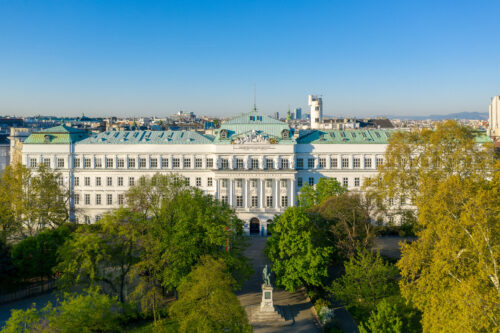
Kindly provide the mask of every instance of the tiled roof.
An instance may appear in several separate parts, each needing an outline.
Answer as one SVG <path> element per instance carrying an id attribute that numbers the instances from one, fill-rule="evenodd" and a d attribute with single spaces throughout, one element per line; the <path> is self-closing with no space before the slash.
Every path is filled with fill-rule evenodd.
<path id="1" fill-rule="evenodd" d="M 84 139 L 88 137 L 89 133 L 87 131 L 70 127 L 63 125 L 52 127 L 53 128 L 44 129 L 38 132 L 33 132 L 24 142 L 24 144 L 65 144 L 74 143 Z"/>
<path id="2" fill-rule="evenodd" d="M 303 134 L 297 139 L 297 143 L 302 144 L 387 144 L 391 133 L 394 133 L 394 130 L 311 130 L 313 131 L 308 131 Z"/>
<path id="3" fill-rule="evenodd" d="M 106 131 L 92 136 L 80 142 L 80 144 L 211 144 L 213 140 L 212 136 L 205 135 L 192 131 Z"/>

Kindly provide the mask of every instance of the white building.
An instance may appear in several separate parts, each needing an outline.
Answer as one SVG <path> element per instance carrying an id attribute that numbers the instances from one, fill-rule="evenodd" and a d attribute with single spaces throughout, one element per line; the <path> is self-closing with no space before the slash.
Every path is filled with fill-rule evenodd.
<path id="1" fill-rule="evenodd" d="M 493 138 L 500 137 L 500 96 L 496 96 L 491 99 L 491 102 L 489 108 L 489 120 L 488 135 Z"/>
<path id="2" fill-rule="evenodd" d="M 322 98 L 318 96 L 313 95 L 309 95 L 308 98 L 308 104 L 310 107 L 310 112 L 311 128 L 314 129 L 319 129 L 321 126 L 323 119 L 323 109 Z"/>
<path id="3" fill-rule="evenodd" d="M 304 184 L 315 184 L 321 177 L 333 177 L 350 189 L 359 189 L 365 178 L 375 176 L 377 166 L 382 162 L 390 133 L 383 130 L 312 130 L 296 133 L 285 123 L 253 111 L 227 121 L 211 136 L 191 131 L 114 131 L 88 135 L 85 131 L 63 126 L 59 126 L 31 134 L 23 143 L 22 162 L 29 167 L 37 167 L 41 162 L 58 169 L 63 175 L 62 183 L 69 188 L 74 198 L 71 204 L 77 209 L 79 221 L 94 222 L 106 212 L 124 204 L 126 190 L 135 184 L 141 176 L 151 176 L 156 173 L 175 173 L 186 177 L 191 185 L 199 188 L 234 207 L 239 217 L 245 221 L 245 231 L 251 233 L 265 233 L 268 224 L 275 214 L 282 213 L 288 206 L 295 205 L 297 193 Z"/>

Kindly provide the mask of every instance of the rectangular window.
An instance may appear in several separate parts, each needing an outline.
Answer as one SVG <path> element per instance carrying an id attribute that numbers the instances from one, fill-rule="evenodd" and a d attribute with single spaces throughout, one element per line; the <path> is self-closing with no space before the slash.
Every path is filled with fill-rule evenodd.
<path id="1" fill-rule="evenodd" d="M 252 159 L 251 160 L 251 168 L 254 169 L 259 169 L 259 160 L 255 158 L 254 158 Z"/>
<path id="2" fill-rule="evenodd" d="M 114 178 L 110 177 L 107 177 L 107 186 L 112 186 L 113 185 L 112 182 L 113 184 L 112 179 Z"/>
<path id="3" fill-rule="evenodd" d="M 221 161 L 221 165 L 222 169 L 227 169 L 229 168 L 229 164 L 228 159 L 222 159 Z"/>
<path id="4" fill-rule="evenodd" d="M 240 158 L 236 159 L 236 169 L 243 169 L 243 159 L 238 159 Z"/>
<path id="5" fill-rule="evenodd" d="M 376 158 L 376 165 L 377 169 L 378 167 L 383 165 L 383 158 Z"/>
<path id="6" fill-rule="evenodd" d="M 359 187 L 360 185 L 360 179 L 361 178 L 358 177 L 354 178 L 354 185 L 355 187 Z"/>
<path id="7" fill-rule="evenodd" d="M 314 177 L 309 177 L 308 182 L 308 183 L 310 186 L 314 185 Z"/>
<path id="8" fill-rule="evenodd" d="M 281 196 L 281 206 L 284 207 L 288 207 L 288 196 L 284 195 L 286 196 Z"/>
<path id="9" fill-rule="evenodd" d="M 319 167 L 322 168 L 326 168 L 326 158 L 319 158 Z"/>
<path id="10" fill-rule="evenodd" d="M 287 186 L 287 181 L 286 179 L 282 179 L 281 181 L 280 179 L 280 187 L 282 188 L 286 188 Z"/>
<path id="11" fill-rule="evenodd" d="M 289 167 L 289 160 L 287 159 L 282 159 L 281 162 L 281 168 L 284 169 L 288 169 Z"/>
<path id="12" fill-rule="evenodd" d="M 100 158 L 96 158 L 95 161 L 95 168 L 102 168 L 102 159 Z"/>
<path id="13" fill-rule="evenodd" d="M 84 177 L 84 185 L 86 186 L 90 186 L 90 177 Z"/>
<path id="14" fill-rule="evenodd" d="M 189 158 L 185 158 L 184 161 L 184 168 L 191 168 L 191 159 Z"/>
<path id="15" fill-rule="evenodd" d="M 349 168 L 349 158 L 342 158 L 342 168 Z"/>
<path id="16" fill-rule="evenodd" d="M 257 186 L 257 180 L 255 179 L 251 179 L 250 183 L 251 187 L 252 188 L 256 188 Z"/>
<path id="17" fill-rule="evenodd" d="M 124 203 L 124 195 L 122 194 L 118 194 L 118 203 L 119 205 L 123 205 Z"/>
<path id="18" fill-rule="evenodd" d="M 79 186 L 80 185 L 79 181 L 79 177 L 75 177 L 74 180 L 74 184 L 75 186 Z"/>
<path id="19" fill-rule="evenodd" d="M 243 196 L 236 196 L 236 207 L 241 208 L 243 207 Z"/>
<path id="20" fill-rule="evenodd" d="M 63 184 L 64 186 L 64 179 L 61 175 L 60 177 L 57 177 L 57 181 L 58 185 L 62 186 Z"/>
<path id="21" fill-rule="evenodd" d="M 338 159 L 336 158 L 332 158 L 331 161 L 331 168 L 338 168 Z"/>
<path id="22" fill-rule="evenodd" d="M 195 161 L 195 168 L 202 168 L 202 159 L 200 158 L 196 158 Z"/>
<path id="23" fill-rule="evenodd" d="M 106 168 L 113 168 L 113 158 L 106 158 Z"/>
<path id="24" fill-rule="evenodd" d="M 214 163 L 213 162 L 213 158 L 207 158 L 206 163 L 206 167 L 209 168 L 213 168 Z"/>
<path id="25" fill-rule="evenodd" d="M 101 194 L 96 194 L 96 205 L 101 205 Z"/>
<path id="26" fill-rule="evenodd" d="M 139 158 L 139 168 L 146 168 L 146 158 Z"/>
<path id="27" fill-rule="evenodd" d="M 58 158 L 57 161 L 57 167 L 60 168 L 64 168 L 64 159 L 62 158 Z"/>
<path id="28" fill-rule="evenodd" d="M 252 196 L 251 199 L 251 207 L 257 207 L 258 205 L 258 196 Z"/>
<path id="29" fill-rule="evenodd" d="M 112 205 L 113 200 L 112 197 L 113 197 L 112 194 L 107 194 L 107 205 Z"/>
<path id="30" fill-rule="evenodd" d="M 271 208 L 269 207 L 273 207 L 273 197 L 271 196 L 266 196 L 266 207 Z"/>
<path id="31" fill-rule="evenodd" d="M 303 181 L 302 177 L 298 177 L 297 180 L 297 185 L 298 187 L 302 187 L 303 185 Z"/>
<path id="32" fill-rule="evenodd" d="M 304 162 L 302 158 L 298 158 L 296 162 L 297 162 L 296 164 L 296 168 L 299 169 L 303 169 L 304 165 L 304 163 L 302 162 Z"/>
<path id="33" fill-rule="evenodd" d="M 229 204 L 228 197 L 227 195 L 223 195 L 222 197 L 221 195 L 221 199 L 222 203 L 223 203 L 227 205 Z"/>
<path id="34" fill-rule="evenodd" d="M 237 179 L 236 182 L 236 187 L 238 188 L 242 188 L 243 181 L 241 180 L 243 179 Z"/>
<path id="35" fill-rule="evenodd" d="M 75 205 L 79 205 L 80 203 L 80 198 L 79 194 L 74 194 L 74 203 Z"/>
<path id="36" fill-rule="evenodd" d="M 201 177 L 196 177 L 195 182 L 196 182 L 196 186 L 199 187 L 201 187 L 202 183 Z"/>
<path id="37" fill-rule="evenodd" d="M 228 180 L 226 179 L 222 179 L 221 187 L 223 188 L 227 188 L 228 186 Z"/>
<path id="38" fill-rule="evenodd" d="M 161 161 L 162 164 L 161 165 L 162 168 L 168 168 L 168 160 L 169 162 L 168 158 L 162 158 Z"/>
<path id="39" fill-rule="evenodd" d="M 178 158 L 173 158 L 173 160 L 172 164 L 173 168 L 179 168 L 180 166 L 180 159 Z"/>
<path id="40" fill-rule="evenodd" d="M 158 159 L 156 158 L 152 158 L 150 161 L 150 168 L 158 168 Z"/>
<path id="41" fill-rule="evenodd" d="M 185 177 L 185 184 L 186 186 L 190 186 L 190 178 L 189 177 Z"/>
<path id="42" fill-rule="evenodd" d="M 95 182 L 95 186 L 100 186 L 102 185 L 101 178 L 102 177 L 96 177 Z"/>
<path id="43" fill-rule="evenodd" d="M 267 188 L 271 188 L 272 186 L 272 180 L 268 179 L 267 181 L 266 179 L 266 186 Z"/>
<path id="44" fill-rule="evenodd" d="M 84 158 L 84 167 L 87 168 L 91 168 L 91 159 L 89 158 Z"/>
<path id="45" fill-rule="evenodd" d="M 85 205 L 90 205 L 90 194 L 85 194 Z"/>
<path id="46" fill-rule="evenodd" d="M 36 168 L 37 166 L 37 160 L 34 158 L 30 158 L 30 167 L 32 168 Z"/>
<path id="47" fill-rule="evenodd" d="M 345 177 L 343 179 L 343 185 L 344 187 L 348 187 L 348 179 L 349 178 Z"/>
<path id="48" fill-rule="evenodd" d="M 314 158 L 309 158 L 308 161 L 308 168 L 310 169 L 314 168 Z"/>
<path id="49" fill-rule="evenodd" d="M 134 158 L 129 158 L 128 161 L 129 168 L 135 168 L 136 166 L 136 159 Z"/>
<path id="50" fill-rule="evenodd" d="M 372 159 L 370 158 L 365 158 L 365 168 L 372 168 Z"/>
<path id="51" fill-rule="evenodd" d="M 50 160 L 50 158 L 44 158 L 43 160 L 43 164 L 48 168 L 50 168 L 50 163 L 51 165 Z"/>
<path id="52" fill-rule="evenodd" d="M 123 177 L 118 177 L 118 186 L 123 186 L 124 184 L 124 182 Z"/>
<path id="53" fill-rule="evenodd" d="M 129 186 L 134 186 L 135 184 L 135 178 L 133 177 L 129 177 Z"/>
<path id="54" fill-rule="evenodd" d="M 389 205 L 392 206 L 394 205 L 394 199 L 393 198 L 389 198 Z"/>
<path id="55" fill-rule="evenodd" d="M 80 158 L 74 158 L 73 162 L 74 168 L 80 168 L 81 166 L 81 162 Z"/>
<path id="56" fill-rule="evenodd" d="M 125 160 L 122 158 L 118 158 L 117 161 L 117 167 L 120 168 L 124 168 L 125 166 Z"/>
<path id="57" fill-rule="evenodd" d="M 361 167 L 360 158 L 354 158 L 353 161 L 353 168 L 358 169 Z"/>
<path id="58" fill-rule="evenodd" d="M 274 161 L 271 159 L 266 159 L 266 169 L 273 169 L 274 167 Z"/>
<path id="59" fill-rule="evenodd" d="M 212 177 L 208 177 L 207 181 L 207 185 L 208 187 L 212 187 L 213 185 L 213 179 Z"/>

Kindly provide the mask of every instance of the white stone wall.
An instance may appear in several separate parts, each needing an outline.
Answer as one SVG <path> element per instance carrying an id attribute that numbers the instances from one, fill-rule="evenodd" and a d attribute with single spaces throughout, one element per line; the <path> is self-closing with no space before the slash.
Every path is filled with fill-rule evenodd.
<path id="1" fill-rule="evenodd" d="M 490 137 L 500 137 L 500 96 L 496 96 L 492 98 L 489 108 L 489 126 L 488 133 Z"/>

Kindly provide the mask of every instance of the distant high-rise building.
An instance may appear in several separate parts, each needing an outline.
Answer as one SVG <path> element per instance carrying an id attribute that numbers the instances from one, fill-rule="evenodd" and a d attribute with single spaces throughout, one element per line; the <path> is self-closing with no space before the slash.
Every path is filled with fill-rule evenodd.
<path id="1" fill-rule="evenodd" d="M 489 120 L 488 135 L 491 137 L 500 137 L 500 96 L 496 96 L 492 98 L 489 108 Z"/>
<path id="2" fill-rule="evenodd" d="M 300 108 L 295 108 L 293 113 L 296 120 L 300 120 L 302 117 L 302 109 Z"/>
<path id="3" fill-rule="evenodd" d="M 322 122 L 323 112 L 322 102 L 322 98 L 318 96 L 314 95 L 309 95 L 308 98 L 308 104 L 310 107 L 310 116 L 311 128 L 314 129 L 319 129 Z"/>
<path id="4" fill-rule="evenodd" d="M 274 118 L 278 120 L 279 120 L 279 112 L 275 112 L 274 114 Z"/>

